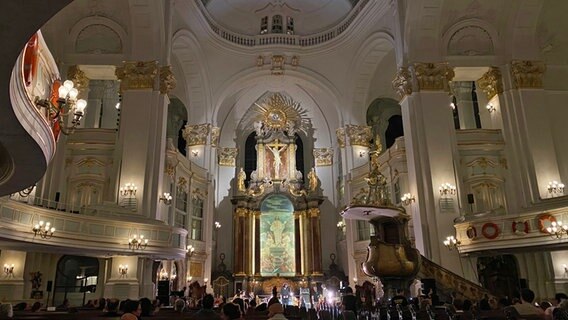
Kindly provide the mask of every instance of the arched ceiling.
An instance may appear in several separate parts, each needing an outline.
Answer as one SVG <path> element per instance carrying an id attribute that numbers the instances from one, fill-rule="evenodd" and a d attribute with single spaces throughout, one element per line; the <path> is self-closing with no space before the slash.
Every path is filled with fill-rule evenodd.
<path id="1" fill-rule="evenodd" d="M 259 34 L 261 17 L 277 14 L 294 17 L 295 33 L 302 35 L 315 33 L 324 30 L 337 23 L 348 14 L 352 7 L 350 0 L 271 0 L 211 0 L 207 2 L 206 7 L 210 15 L 214 18 L 216 22 L 235 32 L 250 35 L 254 35 Z"/>

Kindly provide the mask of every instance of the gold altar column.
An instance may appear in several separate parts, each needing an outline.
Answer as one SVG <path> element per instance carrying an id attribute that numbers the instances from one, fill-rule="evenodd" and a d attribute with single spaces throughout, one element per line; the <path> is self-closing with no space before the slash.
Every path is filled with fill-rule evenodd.
<path id="1" fill-rule="evenodd" d="M 259 211 L 254 211 L 254 223 L 255 221 L 254 228 L 255 235 L 254 240 L 254 275 L 256 276 L 260 276 L 260 263 L 261 259 L 260 236 L 260 220 L 261 212 Z"/>
<path id="2" fill-rule="evenodd" d="M 304 274 L 311 275 L 313 271 L 312 262 L 312 248 L 311 244 L 313 239 L 312 240 L 311 234 L 310 221 L 308 216 L 308 212 L 304 210 L 301 212 L 302 220 L 302 229 L 303 235 L 302 235 L 304 255 L 303 256 Z"/>
<path id="3" fill-rule="evenodd" d="M 319 221 L 320 217 L 320 212 L 319 208 L 311 208 L 307 210 L 310 221 L 310 230 L 312 253 L 312 275 L 322 275 L 321 250 L 321 240 L 320 225 Z"/>
<path id="4" fill-rule="evenodd" d="M 244 217 L 244 232 L 243 236 L 244 240 L 244 272 L 248 275 L 252 275 L 252 267 L 253 263 L 252 258 L 252 249 L 253 251 L 252 242 L 252 217 L 254 213 L 252 210 L 247 210 L 247 211 Z"/>
<path id="5" fill-rule="evenodd" d="M 295 245 L 295 263 L 296 275 L 298 276 L 302 275 L 302 257 L 303 259 L 302 251 L 301 247 L 302 248 L 300 228 L 300 220 L 302 215 L 302 211 L 295 211 L 294 214 L 294 223 Z"/>
<path id="6" fill-rule="evenodd" d="M 235 264 L 234 271 L 235 269 L 235 274 L 241 276 L 245 274 L 244 271 L 244 233 L 245 229 L 244 222 L 248 210 L 245 208 L 236 208 L 234 216 L 234 237 L 235 251 L 234 249 L 235 259 L 234 257 Z"/>

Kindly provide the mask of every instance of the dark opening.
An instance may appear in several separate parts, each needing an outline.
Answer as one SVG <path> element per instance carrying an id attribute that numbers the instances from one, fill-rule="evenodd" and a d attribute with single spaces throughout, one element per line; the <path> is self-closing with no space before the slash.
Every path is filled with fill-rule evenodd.
<path id="1" fill-rule="evenodd" d="M 295 133 L 295 142 L 297 147 L 296 149 L 296 153 L 295 158 L 297 170 L 301 172 L 304 179 L 305 180 L 306 179 L 304 167 L 304 157 L 303 146 L 303 142 L 299 135 Z"/>
<path id="2" fill-rule="evenodd" d="M 455 96 L 452 96 L 452 104 L 453 114 L 454 126 L 456 130 L 460 129 L 459 116 L 457 105 L 457 100 Z"/>
<path id="3" fill-rule="evenodd" d="M 256 170 L 257 164 L 256 138 L 256 132 L 252 132 L 247 138 L 245 145 L 245 155 L 244 170 L 246 174 L 246 184 L 247 188 L 250 180 L 250 176 L 253 171 Z"/>
<path id="4" fill-rule="evenodd" d="M 187 145 L 185 140 L 183 137 L 183 130 L 185 127 L 187 123 L 187 121 L 183 121 L 183 123 L 181 127 L 178 132 L 178 136 L 177 147 L 179 152 L 185 156 L 186 156 L 186 147 Z"/>
<path id="5" fill-rule="evenodd" d="M 475 82 L 472 82 L 472 100 L 473 104 L 475 121 L 476 125 L 476 128 L 481 128 L 481 121 L 479 112 L 479 108 L 478 99 L 476 91 L 476 86 Z"/>
<path id="6" fill-rule="evenodd" d="M 390 148 L 394 143 L 396 138 L 397 138 L 404 135 L 403 129 L 402 116 L 400 115 L 393 115 L 388 121 L 389 123 L 387 129 L 385 133 L 386 143 L 386 149 Z"/>

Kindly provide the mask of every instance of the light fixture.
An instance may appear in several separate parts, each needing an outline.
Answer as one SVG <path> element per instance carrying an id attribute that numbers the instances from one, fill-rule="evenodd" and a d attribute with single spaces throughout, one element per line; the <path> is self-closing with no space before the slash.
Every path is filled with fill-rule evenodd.
<path id="1" fill-rule="evenodd" d="M 208 278 L 204 278 L 204 284 L 206 287 L 209 279 Z"/>
<path id="2" fill-rule="evenodd" d="M 455 195 L 456 193 L 456 187 L 453 185 L 449 183 L 443 183 L 440 187 L 439 189 L 440 195 L 446 195 L 450 194 L 451 195 Z"/>
<path id="3" fill-rule="evenodd" d="M 487 110 L 491 113 L 497 110 L 496 109 L 492 104 L 487 104 L 486 107 Z"/>
<path id="4" fill-rule="evenodd" d="M 186 252 L 190 258 L 194 253 L 195 251 L 195 248 L 191 245 L 187 245 Z"/>
<path id="5" fill-rule="evenodd" d="M 364 150 L 360 150 L 362 151 L 359 151 L 359 157 L 361 158 L 365 156 L 366 154 L 366 152 Z"/>
<path id="6" fill-rule="evenodd" d="M 4 264 L 4 268 L 3 269 L 6 276 L 13 276 L 14 268 L 14 264 L 8 265 L 10 264 Z"/>
<path id="7" fill-rule="evenodd" d="M 55 228 L 51 227 L 51 223 L 49 222 L 39 221 L 39 223 L 35 225 L 32 229 L 34 233 L 34 237 L 38 235 L 42 238 L 44 239 L 48 239 L 52 237 L 54 232 L 55 232 Z"/>
<path id="8" fill-rule="evenodd" d="M 561 195 L 564 193 L 564 189 L 565 185 L 563 183 L 556 181 L 551 181 L 550 183 L 549 181 L 547 188 L 549 193 L 553 195 Z"/>
<path id="9" fill-rule="evenodd" d="M 453 236 L 448 236 L 443 242 L 444 245 L 451 251 L 451 250 L 459 248 L 459 247 L 461 244 L 462 243 Z"/>
<path id="10" fill-rule="evenodd" d="M 340 220 L 337 224 L 337 226 L 336 224 L 337 228 L 341 229 L 345 228 L 346 225 L 344 220 Z"/>
<path id="11" fill-rule="evenodd" d="M 217 221 L 215 221 L 214 224 L 215 229 L 220 229 L 221 227 L 221 223 Z"/>
<path id="12" fill-rule="evenodd" d="M 168 278 L 168 274 L 163 268 L 160 272 L 160 279 L 162 280 L 166 280 L 170 279 Z"/>
<path id="13" fill-rule="evenodd" d="M 133 235 L 133 237 L 129 239 L 129 243 L 128 244 L 130 249 L 135 250 L 143 250 L 147 247 L 148 243 L 148 239 L 145 239 L 143 235 L 136 236 L 138 235 Z"/>
<path id="14" fill-rule="evenodd" d="M 120 264 L 118 268 L 119 273 L 121 276 L 122 277 L 126 276 L 128 272 L 128 265 L 124 265 Z"/>
<path id="15" fill-rule="evenodd" d="M 415 197 L 409 193 L 405 193 L 401 198 L 401 201 L 404 206 L 408 206 L 409 205 L 413 202 L 415 202 Z"/>
<path id="16" fill-rule="evenodd" d="M 199 150 L 193 149 L 195 150 L 191 150 L 192 156 L 194 157 L 198 157 L 199 155 Z"/>
<path id="17" fill-rule="evenodd" d="M 453 110 L 457 109 L 456 108 L 456 107 L 455 103 L 451 102 L 450 104 L 450 108 Z"/>
<path id="18" fill-rule="evenodd" d="M 68 135 L 74 132 L 83 116 L 87 103 L 84 99 L 77 99 L 79 91 L 74 87 L 74 83 L 70 80 L 66 80 L 58 89 L 58 98 L 56 102 L 48 99 L 36 99 L 36 106 L 46 108 L 48 111 L 50 119 L 58 122 L 63 134 Z M 73 117 L 70 128 L 66 123 L 69 115 L 73 114 Z"/>
<path id="19" fill-rule="evenodd" d="M 162 196 L 159 199 L 159 201 L 163 201 L 165 205 L 170 205 L 172 200 L 172 197 L 170 193 L 164 192 Z"/>
<path id="20" fill-rule="evenodd" d="M 136 196 L 137 188 L 133 183 L 126 183 L 125 186 L 120 188 L 120 194 L 123 196 L 130 196 L 128 197 Z"/>
<path id="21" fill-rule="evenodd" d="M 564 234 L 568 234 L 568 225 L 564 225 L 561 221 L 552 221 L 550 226 L 546 228 L 546 230 L 549 234 L 551 236 L 558 239 L 562 238 Z"/>
<path id="22" fill-rule="evenodd" d="M 192 276 L 189 276 L 186 278 L 187 282 L 191 282 L 192 280 Z"/>

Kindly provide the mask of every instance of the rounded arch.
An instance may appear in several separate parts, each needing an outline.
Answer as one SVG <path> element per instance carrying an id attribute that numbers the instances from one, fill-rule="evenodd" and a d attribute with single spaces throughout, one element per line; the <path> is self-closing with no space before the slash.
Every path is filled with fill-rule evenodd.
<path id="1" fill-rule="evenodd" d="M 385 150 L 390 147 L 398 136 L 403 135 L 402 131 L 402 119 L 401 106 L 396 100 L 389 98 L 377 98 L 367 107 L 366 120 L 367 125 L 372 126 L 373 137 L 379 136 L 384 149 Z M 389 139 L 387 139 L 387 131 L 389 131 Z M 397 131 L 401 133 L 400 135 L 396 135 Z M 400 119 L 400 123 L 396 122 Z M 394 118 L 398 116 L 399 118 Z M 391 136 L 394 132 L 395 134 Z"/>
<path id="2" fill-rule="evenodd" d="M 446 56 L 451 55 L 450 45 L 451 46 L 453 40 L 455 44 L 455 38 L 458 33 L 462 32 L 468 28 L 474 28 L 475 32 L 483 34 L 484 32 L 488 35 L 491 42 L 492 55 L 498 56 L 502 53 L 501 51 L 502 49 L 500 40 L 497 31 L 493 25 L 487 21 L 475 18 L 470 19 L 462 20 L 452 25 L 443 33 L 442 40 L 442 56 Z"/>
<path id="3" fill-rule="evenodd" d="M 350 70 L 355 70 L 349 82 L 352 86 L 347 94 L 348 104 L 352 108 L 350 114 L 352 117 L 351 122 L 356 123 L 364 123 L 365 109 L 361 107 L 367 104 L 370 94 L 370 88 L 372 80 L 378 66 L 388 54 L 394 50 L 395 54 L 395 59 L 393 67 L 396 71 L 396 62 L 400 53 L 396 48 L 396 43 L 393 36 L 383 31 L 379 31 L 374 33 L 362 44 L 352 60 L 351 66 Z M 393 79 L 388 79 L 389 83 Z"/>
<path id="4" fill-rule="evenodd" d="M 189 102 L 189 119 L 191 119 L 191 123 L 203 123 L 208 122 L 211 117 L 211 93 L 209 85 L 208 72 L 206 64 L 198 62 L 206 60 L 199 42 L 193 33 L 186 29 L 181 29 L 174 34 L 172 40 L 172 53 L 178 62 L 183 75 L 181 83 L 185 84 L 184 96 L 179 98 L 183 101 Z M 205 114 L 200 114 L 203 110 Z"/>
<path id="5" fill-rule="evenodd" d="M 99 271 L 99 261 L 97 258 L 81 256 L 65 255 L 59 259 L 57 264 L 53 298 L 54 305 L 62 304 L 63 300 L 71 298 L 67 293 L 75 293 L 79 292 L 83 293 L 82 297 L 83 299 L 87 292 L 95 292 L 98 281 Z"/>
<path id="6" fill-rule="evenodd" d="M 113 20 L 106 17 L 98 16 L 90 16 L 80 20 L 72 26 L 69 35 L 68 40 L 68 47 L 76 49 L 76 45 L 80 35 L 82 31 L 91 26 L 101 25 L 111 30 L 117 35 L 120 40 L 121 48 L 120 52 L 112 52 L 114 53 L 118 53 L 126 56 L 130 54 L 130 41 L 128 41 L 128 36 L 126 32 L 122 26 Z"/>

